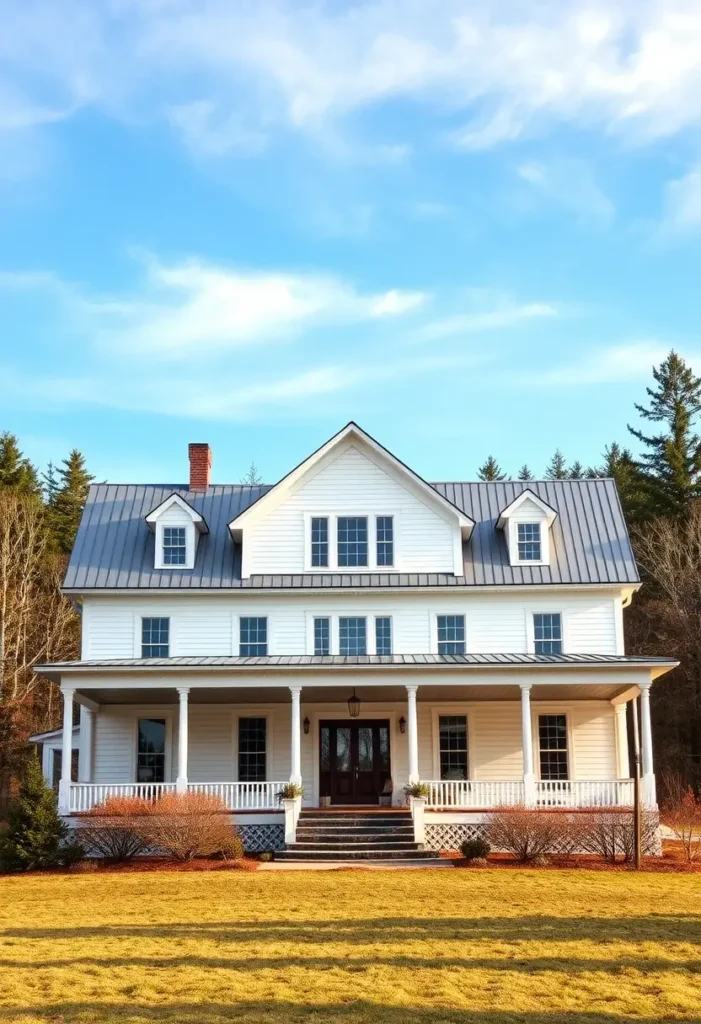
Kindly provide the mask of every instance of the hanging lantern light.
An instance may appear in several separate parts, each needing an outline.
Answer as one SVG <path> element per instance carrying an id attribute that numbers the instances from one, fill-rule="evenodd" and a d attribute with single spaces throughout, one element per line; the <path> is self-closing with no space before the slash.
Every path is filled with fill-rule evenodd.
<path id="1" fill-rule="evenodd" d="M 360 711 L 361 701 L 356 695 L 354 687 L 353 694 L 349 699 L 348 704 L 349 713 L 351 718 L 358 718 Z"/>

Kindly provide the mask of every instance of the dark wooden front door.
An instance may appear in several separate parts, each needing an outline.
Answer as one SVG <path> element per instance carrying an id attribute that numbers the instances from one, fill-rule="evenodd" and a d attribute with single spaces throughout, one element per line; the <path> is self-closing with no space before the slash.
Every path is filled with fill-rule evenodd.
<path id="1" fill-rule="evenodd" d="M 380 720 L 320 721 L 320 796 L 330 796 L 332 804 L 377 804 L 387 781 L 390 777 L 389 721 Z"/>

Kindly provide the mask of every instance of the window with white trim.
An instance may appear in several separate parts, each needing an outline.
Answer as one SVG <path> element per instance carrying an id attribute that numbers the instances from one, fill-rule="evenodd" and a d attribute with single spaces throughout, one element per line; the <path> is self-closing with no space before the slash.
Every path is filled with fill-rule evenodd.
<path id="1" fill-rule="evenodd" d="M 543 714 L 538 717 L 539 740 L 540 778 L 544 780 L 565 780 L 569 779 L 568 760 L 568 742 L 567 717 L 563 714 Z"/>
<path id="2" fill-rule="evenodd" d="M 327 568 L 329 565 L 329 522 L 327 517 L 312 517 L 310 523 L 311 535 L 310 542 L 311 566 L 316 567 Z"/>
<path id="3" fill-rule="evenodd" d="M 364 516 L 339 516 L 337 520 L 337 567 L 368 567 L 368 519 Z"/>
<path id="4" fill-rule="evenodd" d="M 376 516 L 376 563 L 377 567 L 393 567 L 394 563 L 394 523 L 393 516 Z"/>
<path id="5" fill-rule="evenodd" d="M 144 617 L 141 621 L 142 630 L 141 647 L 141 658 L 169 658 L 169 649 L 170 619 L 166 617 Z"/>
<path id="6" fill-rule="evenodd" d="M 241 717 L 238 721 L 238 782 L 267 782 L 266 774 L 267 754 L 267 721 L 265 717 Z"/>
<path id="7" fill-rule="evenodd" d="M 519 522 L 517 525 L 517 535 L 518 555 L 519 561 L 527 562 L 530 561 L 541 561 L 542 548 L 541 539 L 541 524 L 537 522 L 527 522 L 523 523 Z"/>
<path id="8" fill-rule="evenodd" d="M 329 617 L 316 617 L 313 622 L 314 634 L 314 656 L 325 656 L 330 655 L 331 651 L 330 640 L 330 621 Z"/>
<path id="9" fill-rule="evenodd" d="M 375 651 L 377 655 L 392 655 L 392 619 L 388 616 L 379 616 L 375 618 Z"/>
<path id="10" fill-rule="evenodd" d="M 562 654 L 563 650 L 562 629 L 562 618 L 560 613 L 535 613 L 533 617 L 534 623 L 534 652 L 538 655 Z"/>
<path id="11" fill-rule="evenodd" d="M 437 630 L 438 654 L 445 655 L 465 654 L 465 615 L 437 615 Z"/>
<path id="12" fill-rule="evenodd" d="M 137 729 L 137 748 L 136 781 L 143 783 L 164 783 L 165 777 L 166 721 L 162 719 L 139 718 Z"/>
<path id="13" fill-rule="evenodd" d="M 267 617 L 241 617 L 239 628 L 239 650 L 240 656 L 267 656 Z"/>
<path id="14" fill-rule="evenodd" d="M 441 780 L 464 780 L 468 778 L 467 721 L 466 715 L 440 715 L 439 720 L 439 742 L 440 776 Z"/>
<path id="15" fill-rule="evenodd" d="M 339 617 L 339 653 L 346 656 L 363 655 L 367 654 L 367 634 L 366 619 L 362 617 Z"/>
<path id="16" fill-rule="evenodd" d="M 164 566 L 185 566 L 187 563 L 187 531 L 185 526 L 164 526 L 162 540 L 162 557 Z"/>

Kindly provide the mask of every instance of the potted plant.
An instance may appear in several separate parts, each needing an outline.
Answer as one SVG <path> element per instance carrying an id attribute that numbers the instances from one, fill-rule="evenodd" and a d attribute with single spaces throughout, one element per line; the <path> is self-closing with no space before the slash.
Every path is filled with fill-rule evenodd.
<path id="1" fill-rule="evenodd" d="M 404 790 L 407 800 L 414 798 L 428 799 L 430 793 L 430 789 L 427 783 L 418 781 L 405 785 Z"/>
<path id="2" fill-rule="evenodd" d="M 290 782 L 285 784 L 279 792 L 277 798 L 280 803 L 284 802 L 286 800 L 295 800 L 303 796 L 303 787 L 299 784 Z"/>

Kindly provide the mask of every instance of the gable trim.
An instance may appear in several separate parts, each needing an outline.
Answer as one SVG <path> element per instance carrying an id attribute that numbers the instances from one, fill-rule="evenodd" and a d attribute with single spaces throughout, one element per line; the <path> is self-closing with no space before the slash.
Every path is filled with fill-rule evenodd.
<path id="1" fill-rule="evenodd" d="M 174 492 L 144 517 L 149 528 L 153 532 L 155 532 L 156 523 L 162 514 L 172 506 L 176 505 L 189 515 L 198 532 L 205 534 L 209 532 L 207 524 L 204 518 L 195 508 L 179 495 Z"/>
<path id="2" fill-rule="evenodd" d="M 532 501 L 545 515 L 549 528 L 558 516 L 557 511 L 534 492 L 531 489 L 527 488 L 516 498 L 500 512 L 497 522 L 497 528 L 503 529 L 512 515 L 526 500 Z"/>

